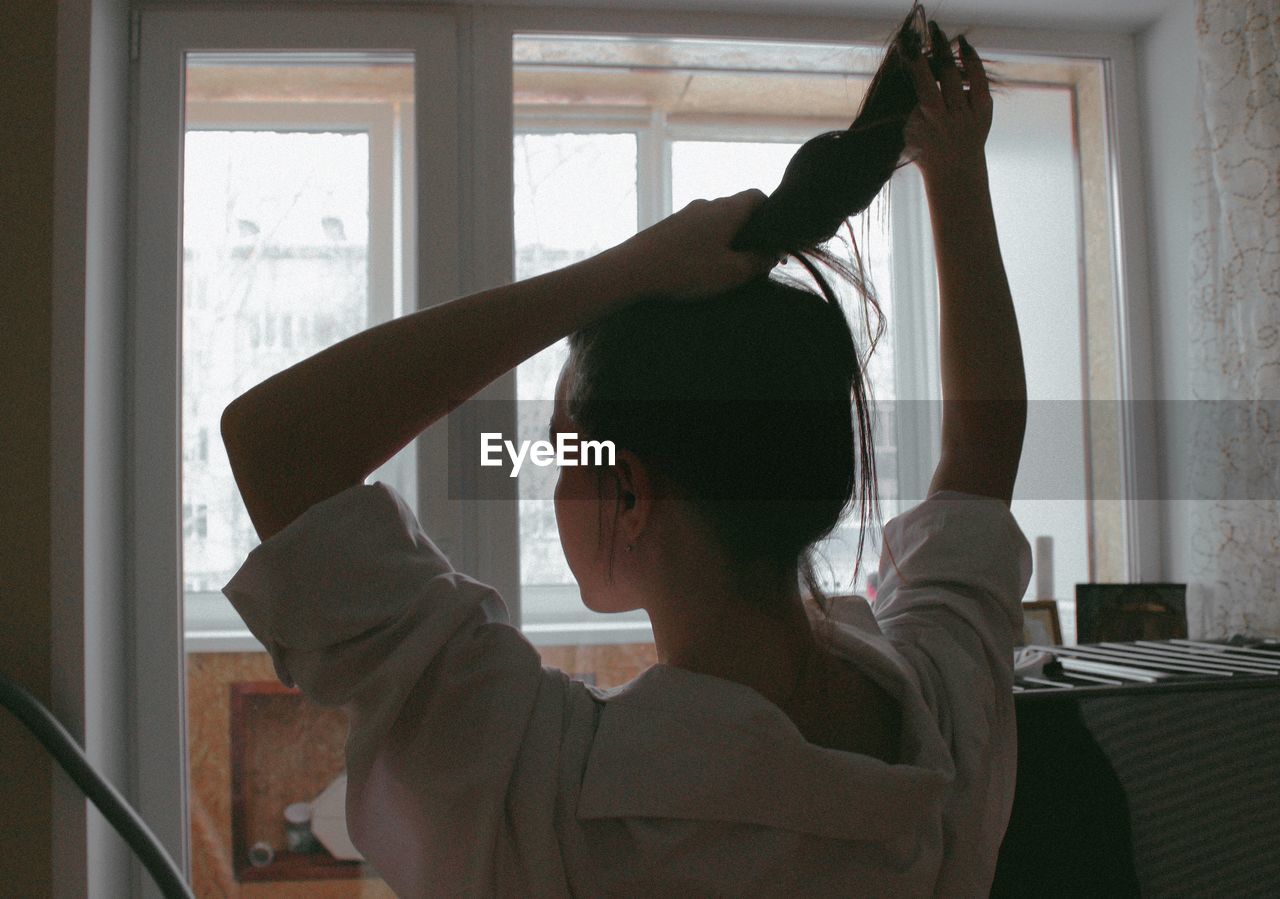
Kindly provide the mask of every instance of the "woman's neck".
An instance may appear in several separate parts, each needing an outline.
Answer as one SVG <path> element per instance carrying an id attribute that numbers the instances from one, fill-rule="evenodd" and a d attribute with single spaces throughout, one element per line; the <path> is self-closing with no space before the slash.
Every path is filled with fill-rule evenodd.
<path id="1" fill-rule="evenodd" d="M 798 590 L 766 600 L 774 605 L 766 611 L 761 603 L 724 592 L 703 592 L 691 590 L 649 609 L 658 657 L 661 663 L 734 681 L 756 690 L 779 707 L 785 707 L 801 681 L 817 645 Z"/>

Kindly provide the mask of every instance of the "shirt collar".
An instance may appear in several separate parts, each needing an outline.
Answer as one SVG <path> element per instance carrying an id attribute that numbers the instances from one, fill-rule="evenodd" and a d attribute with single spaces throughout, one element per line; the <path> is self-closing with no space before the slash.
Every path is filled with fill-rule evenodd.
<path id="1" fill-rule="evenodd" d="M 880 842 L 911 853 L 921 826 L 938 826 L 945 789 L 955 774 L 950 758 L 919 694 L 891 662 L 877 671 L 865 670 L 903 703 L 904 763 L 891 765 L 867 756 L 810 745 L 782 710 L 751 688 L 724 679 L 658 664 L 625 686 L 600 694 L 604 704 L 576 807 L 578 819 L 653 817 L 758 824 L 838 839 Z M 883 655 L 864 639 L 880 635 L 861 632 L 866 622 L 849 623 L 833 616 L 832 646 L 843 655 L 866 659 Z"/>

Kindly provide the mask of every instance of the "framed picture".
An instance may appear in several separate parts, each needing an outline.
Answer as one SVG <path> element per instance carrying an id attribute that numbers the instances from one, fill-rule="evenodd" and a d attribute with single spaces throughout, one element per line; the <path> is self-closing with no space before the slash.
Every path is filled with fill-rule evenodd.
<path id="1" fill-rule="evenodd" d="M 1146 583 L 1142 584 L 1076 584 L 1076 601 L 1077 642 L 1092 643 L 1111 641 L 1160 640 L 1187 638 L 1186 585 L 1171 583 Z"/>
<path id="2" fill-rule="evenodd" d="M 1037 600 L 1023 603 L 1024 624 L 1023 629 L 1023 645 L 1060 645 L 1062 641 L 1060 622 L 1056 600 Z"/>

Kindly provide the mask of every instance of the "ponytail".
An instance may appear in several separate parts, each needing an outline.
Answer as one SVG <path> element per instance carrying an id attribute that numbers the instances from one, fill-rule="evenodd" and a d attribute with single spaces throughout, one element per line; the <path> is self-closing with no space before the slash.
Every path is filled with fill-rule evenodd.
<path id="1" fill-rule="evenodd" d="M 809 254 L 834 236 L 842 224 L 868 207 L 901 163 L 905 124 L 917 101 L 909 66 L 920 53 L 924 42 L 917 23 L 921 17 L 918 4 L 894 36 L 869 86 L 857 116 L 847 130 L 822 133 L 803 144 L 791 159 L 777 188 L 756 210 L 734 241 L 734 248 L 777 254 Z"/>

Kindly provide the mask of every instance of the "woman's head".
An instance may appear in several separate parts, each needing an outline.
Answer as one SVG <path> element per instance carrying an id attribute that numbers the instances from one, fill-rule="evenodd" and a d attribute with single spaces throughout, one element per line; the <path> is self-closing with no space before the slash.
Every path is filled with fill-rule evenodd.
<path id="1" fill-rule="evenodd" d="M 875 337 L 884 325 L 854 243 L 853 267 L 841 265 L 822 246 L 849 217 L 867 208 L 901 162 L 905 123 L 917 103 L 910 67 L 923 48 L 923 14 L 914 6 L 888 46 L 850 129 L 814 137 L 795 153 L 778 188 L 759 206 L 733 240 L 734 249 L 795 256 L 814 275 L 825 296 L 772 279 L 758 279 L 718 297 L 695 303 L 650 302 L 634 305 L 571 336 L 571 354 L 557 391 L 556 422 L 592 440 L 611 440 L 623 456 L 619 466 L 594 471 L 594 487 L 583 470 L 562 470 L 555 508 L 567 557 L 589 606 L 618 611 L 636 600 L 610 593 L 619 522 L 634 528 L 643 500 L 635 488 L 680 501 L 674 508 L 692 510 L 700 525 L 687 532 L 708 534 L 727 564 L 791 587 L 802 577 L 815 597 L 822 595 L 812 569 L 811 547 L 833 529 L 852 500 L 864 525 L 877 506 L 870 406 L 850 326 L 817 264 L 830 263 L 863 298 Z M 600 512 L 594 548 L 583 509 Z M 608 576 L 595 578 L 600 549 L 608 561 Z M 760 595 L 776 594 L 771 584 Z"/>
<path id="2" fill-rule="evenodd" d="M 808 290 L 773 279 L 758 279 L 719 296 L 694 303 L 640 302 L 575 334 L 557 395 L 555 427 L 572 429 L 585 439 L 613 441 L 621 457 L 618 466 L 562 472 L 557 495 L 557 515 L 567 556 L 581 583 L 590 560 L 605 558 L 610 575 L 582 592 L 594 608 L 621 608 L 598 596 L 609 587 L 615 553 L 629 551 L 616 523 L 635 501 L 633 478 L 640 477 L 649 499 L 673 499 L 699 518 L 718 555 L 739 570 L 768 573 L 782 586 L 802 576 L 816 594 L 810 554 L 814 544 L 832 531 L 855 496 L 861 496 L 864 515 L 875 485 L 865 388 L 850 327 L 840 306 Z M 595 499 L 598 521 L 586 521 L 581 506 L 568 513 L 565 497 Z"/>

